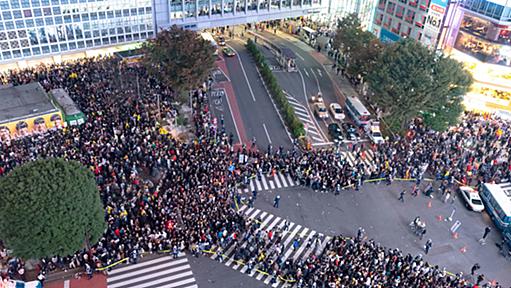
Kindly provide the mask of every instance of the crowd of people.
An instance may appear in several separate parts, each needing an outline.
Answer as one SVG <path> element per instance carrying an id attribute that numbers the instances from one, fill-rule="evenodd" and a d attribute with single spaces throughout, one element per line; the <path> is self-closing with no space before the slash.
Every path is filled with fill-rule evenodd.
<path id="1" fill-rule="evenodd" d="M 427 129 L 419 122 L 413 123 L 407 136 L 378 146 L 356 144 L 349 147 L 356 155 L 356 165 L 351 165 L 338 148 L 304 151 L 296 147 L 289 151 L 279 148 L 256 149 L 244 145 L 239 149 L 234 149 L 233 137 L 212 119 L 208 104 L 208 84 L 193 92 L 193 125 L 195 136 L 192 141 L 178 141 L 160 129 L 158 117 L 170 119 L 176 115 L 176 107 L 171 106 L 172 91 L 147 74 L 143 67 L 124 65 L 114 58 L 89 58 L 70 63 L 41 66 L 0 75 L 0 82 L 15 85 L 39 81 L 45 89 L 65 88 L 87 117 L 86 123 L 57 130 L 51 130 L 0 144 L 0 177 L 17 166 L 37 158 L 58 157 L 80 161 L 94 172 L 103 201 L 108 230 L 90 250 L 82 250 L 73 255 L 41 259 L 41 270 L 104 267 L 124 258 L 166 250 L 174 251 L 208 249 L 213 246 L 227 248 L 227 244 L 237 243 L 239 239 L 253 239 L 261 251 L 248 251 L 241 246 L 235 255 L 249 265 L 265 249 L 272 247 L 271 260 L 264 268 L 273 271 L 275 275 L 294 279 L 307 285 L 318 285 L 322 283 L 336 283 L 334 287 L 354 287 L 349 283 L 359 283 L 360 287 L 392 287 L 402 283 L 418 283 L 417 287 L 433 284 L 437 287 L 467 287 L 459 278 L 444 278 L 438 268 L 426 268 L 424 261 L 402 255 L 398 250 L 387 250 L 373 242 L 349 242 L 336 237 L 322 257 L 313 256 L 304 263 L 277 263 L 283 248 L 278 236 L 260 235 L 256 224 L 248 222 L 234 207 L 239 185 L 247 185 L 249 177 L 261 177 L 266 173 L 271 176 L 277 170 L 287 173 L 304 185 L 337 193 L 350 188 L 358 189 L 366 179 L 383 178 L 390 184 L 395 177 L 422 178 L 427 168 L 438 178 L 453 183 L 455 179 L 464 183 L 473 184 L 510 178 L 511 164 L 509 150 L 511 139 L 502 136 L 510 131 L 509 123 L 501 120 L 466 113 L 462 123 L 446 132 L 435 132 Z M 375 151 L 374 163 L 370 166 L 364 163 L 366 148 Z M 11 261 L 19 272 L 21 261 Z M 160 106 L 155 105 L 158 94 L 163 100 Z M 21 278 L 15 270 L 7 276 Z"/>

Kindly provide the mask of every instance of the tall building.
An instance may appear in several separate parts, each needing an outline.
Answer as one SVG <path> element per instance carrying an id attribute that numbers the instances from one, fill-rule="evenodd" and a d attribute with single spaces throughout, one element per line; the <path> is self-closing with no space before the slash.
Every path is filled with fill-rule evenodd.
<path id="1" fill-rule="evenodd" d="M 60 62 L 69 54 L 78 53 L 83 56 L 95 53 L 98 49 L 137 42 L 154 36 L 159 30 L 175 24 L 190 29 L 199 29 L 302 16 L 314 13 L 318 13 L 328 5 L 328 0 L 0 0 L 0 64 L 10 63 L 21 68 L 34 59 Z"/>
<path id="2" fill-rule="evenodd" d="M 379 0 L 376 10 L 372 32 L 384 42 L 396 41 L 403 37 L 407 37 L 415 39 L 432 48 L 436 49 L 442 28 L 442 22 L 447 10 L 448 0 Z"/>
<path id="3" fill-rule="evenodd" d="M 452 16 L 446 19 L 445 34 L 445 39 L 442 43 L 442 48 L 453 57 L 465 63 L 466 67 L 471 71 L 475 81 L 470 92 L 466 95 L 465 104 L 469 109 L 487 112 L 496 112 L 502 116 L 511 118 L 511 0 L 464 0 L 453 3 Z"/>
<path id="4" fill-rule="evenodd" d="M 371 31 L 373 22 L 374 14 L 378 0 L 330 0 L 327 15 L 327 20 L 335 26 L 336 19 L 342 18 L 350 14 L 356 14 L 361 22 L 362 29 Z"/>

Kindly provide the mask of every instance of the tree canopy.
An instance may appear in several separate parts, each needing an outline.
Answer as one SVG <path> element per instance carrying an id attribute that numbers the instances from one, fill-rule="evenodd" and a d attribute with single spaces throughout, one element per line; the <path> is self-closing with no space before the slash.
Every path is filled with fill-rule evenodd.
<path id="1" fill-rule="evenodd" d="M 382 51 L 383 47 L 382 43 L 371 33 L 362 29 L 360 21 L 355 14 L 349 14 L 349 15 L 338 20 L 337 31 L 333 43 L 333 47 L 339 50 L 343 56 L 343 60 L 341 64 L 345 67 L 348 74 L 355 76 L 359 75 L 365 77 L 372 68 L 376 64 L 376 60 Z"/>
<path id="2" fill-rule="evenodd" d="M 200 35 L 193 31 L 180 28 L 174 25 L 170 29 L 159 32 L 156 38 L 148 41 L 144 42 L 142 49 L 144 52 L 144 57 L 143 61 L 144 65 L 152 75 L 174 91 L 178 93 L 196 88 L 206 80 L 213 65 L 215 60 L 214 49 L 211 43 L 203 39 Z"/>
<path id="3" fill-rule="evenodd" d="M 383 107 L 386 122 L 396 131 L 403 131 L 412 119 L 418 116 L 423 116 L 427 125 L 439 130 L 443 130 L 457 121 L 463 109 L 462 104 L 463 96 L 468 90 L 472 82 L 470 74 L 462 67 L 461 63 L 431 51 L 416 41 L 408 39 L 404 39 L 387 45 L 378 58 L 377 63 L 369 73 L 367 79 L 372 90 L 375 94 L 374 99 L 379 107 Z"/>
<path id="4" fill-rule="evenodd" d="M 91 171 L 75 161 L 68 161 L 61 159 L 53 158 L 51 159 L 34 161 L 17 167 L 7 175 L 0 178 L 0 237 L 16 256 L 26 259 L 38 258 L 56 255 L 64 256 L 74 253 L 87 245 L 92 245 L 100 238 L 105 229 L 104 210 L 96 184 L 94 176 Z"/>

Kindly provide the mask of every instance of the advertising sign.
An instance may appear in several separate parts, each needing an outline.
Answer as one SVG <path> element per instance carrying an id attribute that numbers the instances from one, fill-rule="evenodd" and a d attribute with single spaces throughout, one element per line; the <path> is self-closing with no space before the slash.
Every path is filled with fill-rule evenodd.
<path id="1" fill-rule="evenodd" d="M 447 0 L 432 0 L 427 14 L 422 36 L 421 41 L 422 43 L 431 48 L 433 48 L 436 46 L 436 42 L 442 28 L 442 23 L 444 16 L 446 12 L 447 4 Z"/>

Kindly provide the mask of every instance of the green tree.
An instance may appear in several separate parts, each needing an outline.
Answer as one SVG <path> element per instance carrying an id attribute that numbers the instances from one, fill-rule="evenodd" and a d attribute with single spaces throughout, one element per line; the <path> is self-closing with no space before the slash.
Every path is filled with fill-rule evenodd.
<path id="1" fill-rule="evenodd" d="M 193 31 L 180 28 L 174 25 L 170 29 L 159 32 L 156 38 L 144 42 L 142 49 L 144 53 L 143 63 L 151 75 L 179 94 L 195 88 L 202 84 L 206 80 L 215 61 L 214 48 L 209 41 L 204 40 L 200 35 Z"/>
<path id="2" fill-rule="evenodd" d="M 9 249 L 12 249 L 14 255 L 27 259 L 32 259 L 55 255 L 66 256 L 95 243 L 105 230 L 104 210 L 96 184 L 94 176 L 91 171 L 77 162 L 55 159 L 33 161 L 16 168 L 6 176 L 0 178 L 0 237 Z"/>
<path id="3" fill-rule="evenodd" d="M 350 14 L 345 17 L 338 20 L 337 31 L 333 43 L 333 47 L 341 52 L 343 59 L 341 62 L 344 67 L 346 67 L 346 72 L 351 75 L 355 76 L 359 75 L 365 77 L 375 64 L 377 59 L 383 48 L 382 44 L 372 33 L 365 31 L 361 28 L 361 23 L 356 14 Z"/>
<path id="4" fill-rule="evenodd" d="M 416 41 L 408 39 L 404 39 L 395 43 L 389 44 L 378 57 L 376 64 L 367 77 L 368 83 L 375 94 L 374 99 L 379 107 L 383 108 L 385 120 L 394 131 L 404 131 L 412 119 L 418 116 L 425 116 L 426 124 L 441 130 L 457 122 L 462 111 L 462 97 L 468 90 L 472 82 L 472 78 L 459 62 L 431 51 Z"/>

